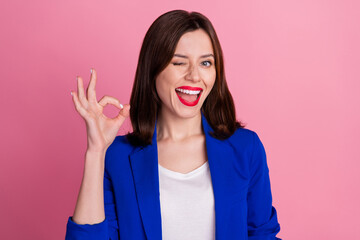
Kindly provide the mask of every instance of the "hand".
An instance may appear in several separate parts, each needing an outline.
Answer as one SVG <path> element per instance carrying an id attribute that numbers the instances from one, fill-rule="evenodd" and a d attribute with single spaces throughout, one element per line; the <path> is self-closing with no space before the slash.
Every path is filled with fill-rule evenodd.
<path id="1" fill-rule="evenodd" d="M 84 93 L 83 81 L 81 77 L 77 77 L 78 93 L 71 91 L 73 101 L 77 111 L 86 122 L 88 151 L 99 152 L 104 152 L 111 144 L 114 140 L 118 131 L 125 119 L 129 116 L 130 106 L 128 103 L 122 107 L 119 100 L 110 96 L 104 96 L 98 103 L 97 101 L 95 88 L 97 79 L 96 71 L 93 68 L 89 84 L 87 88 L 87 98 Z M 107 104 L 111 104 L 120 109 L 119 114 L 114 118 L 108 118 L 103 113 L 103 109 Z"/>

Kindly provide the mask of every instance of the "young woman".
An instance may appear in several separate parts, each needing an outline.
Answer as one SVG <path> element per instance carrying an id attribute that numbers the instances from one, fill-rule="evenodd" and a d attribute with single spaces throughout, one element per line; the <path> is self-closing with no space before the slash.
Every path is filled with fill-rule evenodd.
<path id="1" fill-rule="evenodd" d="M 211 22 L 200 13 L 175 10 L 166 13 L 157 18 L 147 32 L 142 45 L 130 102 L 123 106 L 115 97 L 105 96 L 98 102 L 95 94 L 96 71 L 92 69 L 91 79 L 85 96 L 82 79 L 78 76 L 78 91 L 72 93 L 76 109 L 86 122 L 88 138 L 88 146 L 85 157 L 84 175 L 74 213 L 68 220 L 66 239 L 135 239 L 164 240 L 191 239 L 197 240 L 226 239 L 279 239 L 275 236 L 280 230 L 276 211 L 272 204 L 269 174 L 264 147 L 256 133 L 243 127 L 236 119 L 233 100 L 226 83 L 221 46 Z M 116 136 L 121 125 L 129 114 L 134 131 L 124 136 Z M 102 114 L 106 104 L 113 104 L 120 109 L 119 115 L 111 120 Z"/>

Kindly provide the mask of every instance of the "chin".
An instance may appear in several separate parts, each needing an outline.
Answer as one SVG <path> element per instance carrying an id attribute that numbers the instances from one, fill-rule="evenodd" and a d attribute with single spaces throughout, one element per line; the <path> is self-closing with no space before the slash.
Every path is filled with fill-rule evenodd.
<path id="1" fill-rule="evenodd" d="M 182 109 L 177 109 L 176 114 L 177 115 L 181 118 L 192 118 L 197 116 L 201 114 L 201 107 L 185 107 L 188 109 L 180 108 Z"/>

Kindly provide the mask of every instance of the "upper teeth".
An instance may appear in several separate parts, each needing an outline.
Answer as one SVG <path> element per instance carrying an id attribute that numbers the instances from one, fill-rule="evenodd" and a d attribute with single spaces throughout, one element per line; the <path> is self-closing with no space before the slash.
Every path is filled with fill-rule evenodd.
<path id="1" fill-rule="evenodd" d="M 200 92 L 200 90 L 192 91 L 194 90 L 189 90 L 178 88 L 175 90 L 182 92 L 186 94 L 199 94 Z"/>

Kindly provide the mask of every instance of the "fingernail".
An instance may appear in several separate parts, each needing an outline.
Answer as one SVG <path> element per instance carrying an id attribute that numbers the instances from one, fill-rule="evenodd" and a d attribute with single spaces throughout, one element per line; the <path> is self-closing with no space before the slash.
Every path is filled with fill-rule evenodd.
<path id="1" fill-rule="evenodd" d="M 73 93 L 71 91 L 71 96 L 73 96 Z"/>
<path id="2" fill-rule="evenodd" d="M 123 106 L 120 102 L 120 106 L 122 110 L 123 108 Z"/>
<path id="3" fill-rule="evenodd" d="M 93 71 L 91 67 L 90 72 L 92 75 L 92 71 Z"/>

